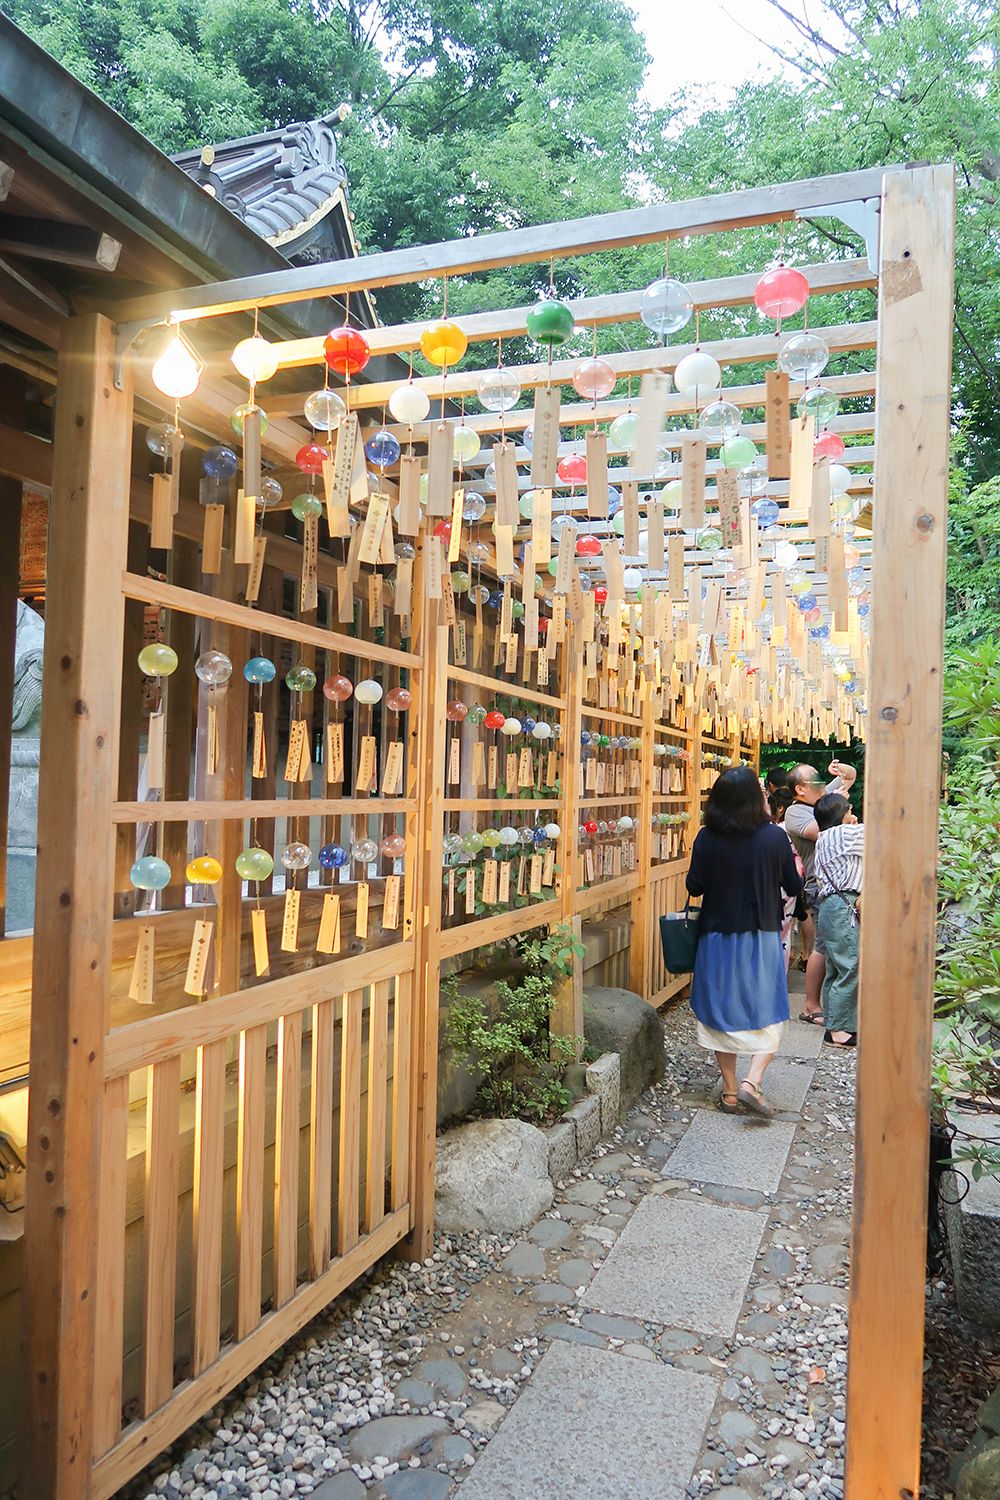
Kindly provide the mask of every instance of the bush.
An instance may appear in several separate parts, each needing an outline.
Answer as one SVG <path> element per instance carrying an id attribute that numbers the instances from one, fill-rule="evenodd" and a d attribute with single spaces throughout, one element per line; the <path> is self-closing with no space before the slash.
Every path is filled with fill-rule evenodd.
<path id="1" fill-rule="evenodd" d="M 937 1019 L 933 1076 L 934 1096 L 939 1107 L 998 1114 L 995 1139 L 956 1138 L 952 1160 L 969 1164 L 973 1178 L 1000 1173 L 1000 702 L 1000 642 L 985 641 L 952 657 L 945 687 L 945 727 L 958 737 L 961 751 L 941 819 L 938 889 L 941 906 L 935 998 Z"/>
<path id="2" fill-rule="evenodd" d="M 574 957 L 582 957 L 583 949 L 569 927 L 555 927 L 545 938 L 519 942 L 519 955 L 523 968 L 520 978 L 499 980 L 494 985 L 497 1004 L 494 1014 L 480 998 L 462 993 L 457 975 L 447 982 L 451 995 L 449 1013 L 442 1038 L 456 1059 L 483 1074 L 475 1102 L 483 1115 L 541 1121 L 560 1115 L 572 1098 L 562 1079 L 566 1065 L 576 1058 L 581 1039 L 551 1035 L 549 1023 L 555 1001 L 554 981 L 571 973 Z"/>

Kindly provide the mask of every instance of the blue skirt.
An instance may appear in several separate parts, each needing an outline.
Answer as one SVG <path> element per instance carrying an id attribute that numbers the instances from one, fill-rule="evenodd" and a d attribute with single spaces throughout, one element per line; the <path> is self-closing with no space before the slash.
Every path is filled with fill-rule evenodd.
<path id="1" fill-rule="evenodd" d="M 789 1020 L 790 1014 L 786 972 L 780 934 L 774 930 L 733 934 L 710 932 L 702 934 L 698 944 L 690 998 L 691 1007 L 698 1020 L 713 1030 L 730 1033 L 752 1031 Z"/>

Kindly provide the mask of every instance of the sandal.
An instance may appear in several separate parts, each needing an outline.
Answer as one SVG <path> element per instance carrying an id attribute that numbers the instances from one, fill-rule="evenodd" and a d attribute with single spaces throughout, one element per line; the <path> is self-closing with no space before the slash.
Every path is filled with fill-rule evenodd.
<path id="1" fill-rule="evenodd" d="M 738 1093 L 725 1091 L 721 1095 L 717 1106 L 720 1111 L 727 1114 L 736 1114 L 740 1113 L 739 1097 Z M 727 1103 L 728 1099 L 735 1102 Z"/>
<path id="2" fill-rule="evenodd" d="M 812 1012 L 804 1011 L 798 1014 L 798 1020 L 805 1023 L 813 1025 L 825 1025 L 824 1018 L 822 1012 Z"/>
<path id="3" fill-rule="evenodd" d="M 834 1047 L 846 1049 L 856 1047 L 857 1043 L 857 1037 L 856 1033 L 847 1033 L 848 1040 L 841 1042 L 835 1041 L 831 1030 L 827 1029 L 824 1033 L 824 1042 Z"/>
<path id="4" fill-rule="evenodd" d="M 767 1100 L 758 1086 L 752 1084 L 744 1080 L 738 1087 L 738 1098 L 743 1107 L 752 1113 L 765 1118 L 770 1118 L 774 1113 L 774 1108 Z"/>

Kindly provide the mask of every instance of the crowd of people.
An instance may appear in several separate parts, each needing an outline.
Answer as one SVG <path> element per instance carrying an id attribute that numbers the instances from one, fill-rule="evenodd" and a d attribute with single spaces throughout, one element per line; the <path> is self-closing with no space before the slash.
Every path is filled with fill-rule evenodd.
<path id="1" fill-rule="evenodd" d="M 728 1113 L 745 1112 L 768 1119 L 774 1111 L 763 1090 L 763 1080 L 790 1018 L 788 975 L 793 933 L 797 925 L 805 974 L 805 998 L 799 1021 L 823 1027 L 826 1044 L 846 1049 L 857 1046 L 858 969 L 865 830 L 852 809 L 850 794 L 857 775 L 853 766 L 834 760 L 825 778 L 811 765 L 769 770 L 763 783 L 749 766 L 725 770 L 712 786 L 704 811 L 703 825 L 694 842 L 687 880 L 688 895 L 700 899 L 698 942 L 691 991 L 699 1044 L 714 1052 L 722 1080 L 719 1108 Z M 737 1076 L 739 1056 L 750 1057 L 745 1079 Z"/>

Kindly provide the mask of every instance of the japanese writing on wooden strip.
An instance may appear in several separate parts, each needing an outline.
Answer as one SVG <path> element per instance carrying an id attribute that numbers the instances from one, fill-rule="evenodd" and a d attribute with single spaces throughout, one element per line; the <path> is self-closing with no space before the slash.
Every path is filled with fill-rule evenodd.
<path id="1" fill-rule="evenodd" d="M 145 924 L 140 931 L 128 993 L 129 999 L 138 1004 L 152 1005 L 154 1001 L 155 948 L 154 929 Z"/>
<path id="2" fill-rule="evenodd" d="M 199 920 L 195 922 L 184 985 L 184 993 L 198 998 L 205 994 L 207 969 L 214 923 L 206 920 Z"/>
<path id="3" fill-rule="evenodd" d="M 608 515 L 608 451 L 607 434 L 603 431 L 591 429 L 586 433 L 587 497 L 587 511 L 589 516 L 596 519 L 606 519 Z"/>
<path id="4" fill-rule="evenodd" d="M 302 567 L 299 602 L 299 611 L 303 614 L 316 610 L 318 602 L 318 590 L 317 579 L 319 520 L 317 516 L 307 516 L 303 524 L 302 559 Z"/>
<path id="5" fill-rule="evenodd" d="M 266 551 L 267 539 L 265 533 L 260 533 L 255 536 L 252 559 L 249 568 L 245 592 L 245 599 L 249 604 L 258 600 Z"/>
<path id="6" fill-rule="evenodd" d="M 290 887 L 285 894 L 280 950 L 287 952 L 294 952 L 298 950 L 298 936 L 300 905 L 300 891 Z"/>
<path id="7" fill-rule="evenodd" d="M 531 479 L 533 487 L 550 488 L 555 484 L 558 454 L 559 432 L 560 391 L 558 387 L 537 387 L 536 391 L 532 426 L 533 432 Z"/>
<path id="8" fill-rule="evenodd" d="M 386 751 L 381 791 L 383 796 L 398 795 L 402 789 L 402 777 L 404 758 L 404 748 L 402 740 L 395 740 L 388 744 Z"/>
<path id="9" fill-rule="evenodd" d="M 388 517 L 390 502 L 390 496 L 376 491 L 370 495 L 359 547 L 358 557 L 359 563 L 374 564 L 379 560 L 382 533 Z"/>
<path id="10" fill-rule="evenodd" d="M 768 477 L 773 480 L 789 480 L 791 462 L 789 420 L 789 376 L 782 370 L 768 370 L 766 374 L 766 432 Z"/>
<path id="11" fill-rule="evenodd" d="M 355 788 L 359 792 L 368 793 L 371 789 L 376 776 L 376 741 L 373 735 L 364 735 L 361 740 Z"/>
<path id="12" fill-rule="evenodd" d="M 680 523 L 682 528 L 695 529 L 703 526 L 705 517 L 705 492 L 706 442 L 699 438 L 687 438 L 683 443 L 681 453 L 682 458 Z"/>
<path id="13" fill-rule="evenodd" d="M 382 929 L 391 931 L 398 928 L 400 915 L 400 877 L 396 874 L 391 874 L 386 877 L 383 896 Z"/>
<path id="14" fill-rule="evenodd" d="M 722 533 L 724 548 L 738 544 L 740 531 L 740 500 L 738 474 L 736 470 L 729 468 L 719 468 L 716 476 L 718 497 L 720 529 Z"/>

